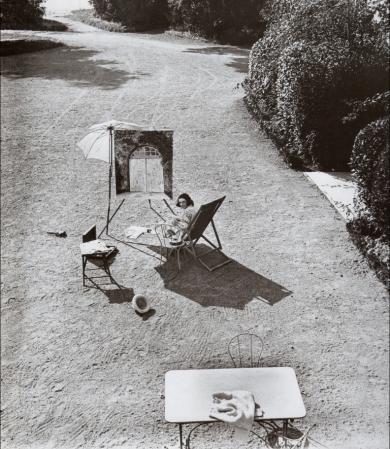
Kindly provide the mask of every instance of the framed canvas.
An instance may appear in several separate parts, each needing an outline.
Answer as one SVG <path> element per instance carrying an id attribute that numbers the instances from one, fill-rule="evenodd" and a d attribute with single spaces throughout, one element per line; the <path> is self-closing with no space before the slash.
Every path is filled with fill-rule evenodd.
<path id="1" fill-rule="evenodd" d="M 172 168 L 173 146 L 173 131 L 169 130 L 146 131 L 142 130 L 115 130 L 114 135 L 114 148 L 116 191 L 117 194 L 129 193 L 165 193 L 168 197 L 172 198 Z"/>

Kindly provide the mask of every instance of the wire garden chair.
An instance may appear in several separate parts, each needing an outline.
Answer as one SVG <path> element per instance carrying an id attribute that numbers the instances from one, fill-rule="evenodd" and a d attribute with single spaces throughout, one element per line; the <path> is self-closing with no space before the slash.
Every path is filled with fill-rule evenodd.
<path id="1" fill-rule="evenodd" d="M 212 423 L 201 423 L 192 428 L 187 437 L 185 441 L 185 448 L 183 449 L 197 449 L 192 445 L 191 438 L 191 437 L 195 436 L 195 431 L 201 427 L 206 427 L 204 426 L 210 427 L 214 424 Z M 255 436 L 259 439 L 265 444 L 267 444 L 267 440 L 256 432 L 250 430 L 250 434 Z M 202 446 L 196 446 L 200 448 Z"/>
<path id="2" fill-rule="evenodd" d="M 164 255 L 165 257 L 165 261 L 168 261 L 172 254 L 176 255 L 176 259 L 178 268 L 176 275 L 181 268 L 180 254 L 185 244 L 182 239 L 183 231 L 177 227 L 166 223 L 156 225 L 155 232 L 158 238 L 160 245 L 160 266 L 164 261 Z"/>
<path id="3" fill-rule="evenodd" d="M 250 333 L 243 333 L 235 336 L 231 339 L 228 345 L 228 353 L 235 367 L 258 367 L 260 362 L 264 344 L 262 339 L 258 335 Z"/>

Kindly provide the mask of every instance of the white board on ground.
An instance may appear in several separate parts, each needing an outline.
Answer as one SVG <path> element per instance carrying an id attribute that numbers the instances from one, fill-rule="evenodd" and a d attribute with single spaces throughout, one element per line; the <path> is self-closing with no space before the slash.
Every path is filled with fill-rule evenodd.
<path id="1" fill-rule="evenodd" d="M 304 172 L 304 175 L 310 179 L 320 190 L 335 208 L 343 218 L 347 221 L 351 220 L 356 214 L 354 206 L 354 199 L 357 189 L 350 173 L 346 172 Z"/>

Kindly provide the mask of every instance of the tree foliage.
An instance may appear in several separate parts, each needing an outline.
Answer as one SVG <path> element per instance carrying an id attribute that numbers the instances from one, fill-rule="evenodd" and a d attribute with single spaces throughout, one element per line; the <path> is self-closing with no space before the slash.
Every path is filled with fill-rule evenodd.
<path id="1" fill-rule="evenodd" d="M 263 6 L 264 0 L 139 0 L 90 0 L 97 14 L 105 20 L 118 21 L 131 30 L 146 30 L 155 27 L 170 27 L 225 42 L 240 44 L 252 43 L 261 36 L 265 24 L 261 21 L 260 11 Z"/>
<path id="2" fill-rule="evenodd" d="M 16 29 L 26 27 L 28 28 L 35 25 L 40 22 L 44 14 L 44 8 L 43 6 L 44 0 L 1 0 L 1 10 L 0 14 L 1 18 L 1 29 Z"/>
<path id="3" fill-rule="evenodd" d="M 239 1 L 233 0 L 168 0 L 169 9 L 171 14 L 171 23 L 173 27 L 193 32 L 202 36 L 218 40 L 224 42 L 239 44 L 253 43 L 260 37 L 264 29 L 264 23 L 261 19 L 260 12 L 264 5 L 264 0 L 243 0 Z"/>
<path id="4" fill-rule="evenodd" d="M 119 22 L 124 25 L 131 31 L 143 31 L 152 29 L 161 28 L 168 26 L 169 20 L 167 0 L 89 0 L 95 10 L 96 14 L 105 20 Z"/>

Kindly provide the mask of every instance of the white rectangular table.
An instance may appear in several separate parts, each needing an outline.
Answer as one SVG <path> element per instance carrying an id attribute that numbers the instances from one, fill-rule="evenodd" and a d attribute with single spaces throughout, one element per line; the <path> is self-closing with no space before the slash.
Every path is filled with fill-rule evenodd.
<path id="1" fill-rule="evenodd" d="M 202 369 L 198 370 L 178 370 L 168 371 L 165 375 L 165 420 L 179 425 L 180 439 L 180 448 L 183 448 L 182 433 L 182 425 L 186 423 L 208 423 L 217 421 L 209 416 L 213 393 L 229 390 L 246 390 L 252 392 L 256 403 L 260 405 L 264 414 L 260 416 L 255 416 L 255 420 L 283 420 L 285 430 L 289 419 L 304 418 L 306 412 L 294 370 L 288 367 L 267 367 L 263 368 Z"/>

